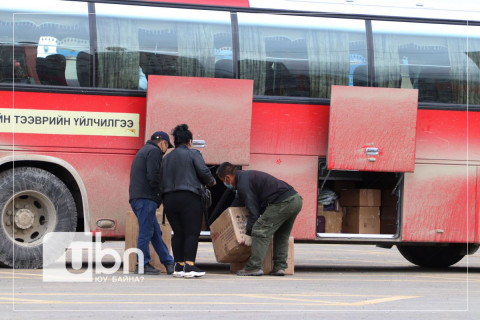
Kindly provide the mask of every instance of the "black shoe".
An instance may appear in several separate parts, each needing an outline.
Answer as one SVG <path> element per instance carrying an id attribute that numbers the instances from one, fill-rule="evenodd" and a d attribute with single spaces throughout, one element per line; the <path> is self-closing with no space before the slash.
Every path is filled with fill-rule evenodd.
<path id="1" fill-rule="evenodd" d="M 180 265 L 179 263 L 175 263 L 174 268 L 173 276 L 176 277 L 184 277 L 184 266 Z"/>
<path id="2" fill-rule="evenodd" d="M 285 276 L 285 271 L 284 269 L 281 269 L 277 270 L 273 270 L 270 274 L 270 275 L 275 276 Z"/>
<path id="3" fill-rule="evenodd" d="M 167 275 L 170 275 L 174 273 L 174 264 L 168 264 L 170 265 L 165 265 Z"/>
<path id="4" fill-rule="evenodd" d="M 256 269 L 250 270 L 242 269 L 237 272 L 237 276 L 260 276 L 264 275 L 264 273 L 262 269 Z"/>
<path id="5" fill-rule="evenodd" d="M 160 274 L 160 270 L 159 270 L 155 268 L 149 263 L 148 263 L 144 265 L 144 270 L 143 274 L 150 275 L 156 275 Z M 139 274 L 138 269 L 138 264 L 137 266 L 134 273 L 137 274 Z"/>
<path id="6" fill-rule="evenodd" d="M 200 277 L 204 275 L 206 273 L 194 265 L 185 264 L 184 271 L 184 277 L 187 278 Z"/>

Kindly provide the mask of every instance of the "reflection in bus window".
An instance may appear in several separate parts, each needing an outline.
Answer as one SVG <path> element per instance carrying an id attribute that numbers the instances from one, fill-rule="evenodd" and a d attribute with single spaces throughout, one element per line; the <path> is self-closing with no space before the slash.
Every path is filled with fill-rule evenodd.
<path id="1" fill-rule="evenodd" d="M 0 28 L 2 32 L 0 36 L 0 82 L 7 83 L 15 82 L 25 84 L 72 86 L 79 86 L 76 58 L 79 52 L 89 49 L 89 38 L 87 4 L 75 2 L 66 2 L 47 0 L 41 2 L 29 0 L 20 0 L 3 3 L 0 13 Z M 49 13 L 45 13 L 47 8 Z"/>
<path id="2" fill-rule="evenodd" d="M 393 22 L 386 22 L 374 21 L 372 25 L 373 31 L 375 66 L 375 85 L 379 87 L 406 88 L 415 88 L 419 90 L 419 102 L 433 102 L 463 104 L 480 104 L 480 45 L 480 27 Z"/>
<path id="3" fill-rule="evenodd" d="M 142 89 L 147 88 L 139 84 L 139 66 L 148 79 L 148 75 L 168 75 L 202 77 L 225 77 L 229 78 L 233 77 L 232 56 L 232 39 L 230 23 L 230 14 L 226 12 L 175 9 L 171 8 L 158 8 L 104 4 L 96 4 L 98 36 L 98 87 L 134 89 Z"/>
<path id="4" fill-rule="evenodd" d="M 240 78 L 254 79 L 254 95 L 298 96 L 329 98 L 331 85 L 346 85 L 367 86 L 367 58 L 365 24 L 363 20 L 357 20 L 305 17 L 281 16 L 239 13 L 240 67 Z"/>

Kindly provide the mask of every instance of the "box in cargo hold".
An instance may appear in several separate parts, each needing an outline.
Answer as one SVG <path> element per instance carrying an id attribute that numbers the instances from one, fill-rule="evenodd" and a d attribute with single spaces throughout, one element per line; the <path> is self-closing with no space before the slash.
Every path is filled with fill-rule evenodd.
<path id="1" fill-rule="evenodd" d="M 262 269 L 264 272 L 264 274 L 268 274 L 272 272 L 274 267 L 273 256 L 273 241 L 271 241 L 265 257 L 262 264 Z M 294 275 L 294 239 L 291 235 L 289 238 L 288 253 L 287 263 L 288 267 L 284 270 L 286 275 Z M 240 270 L 243 269 L 248 261 L 248 258 L 246 261 L 238 262 L 232 262 L 230 265 L 230 272 L 235 273 Z"/>
<path id="2" fill-rule="evenodd" d="M 132 211 L 128 211 L 126 218 L 125 241 L 125 250 L 137 247 L 137 242 L 139 229 L 138 224 L 138 220 L 135 214 Z M 162 225 L 163 207 L 162 205 L 158 211 L 157 209 L 156 216 L 157 220 L 160 225 L 160 228 L 162 232 L 162 238 L 171 254 L 171 244 L 172 230 L 167 220 L 165 225 Z M 150 242 L 149 247 L 151 259 L 150 264 L 154 267 L 158 269 L 163 273 L 167 273 L 166 272 L 165 266 L 161 263 L 158 255 L 153 247 Z M 128 264 L 129 272 L 134 272 L 137 262 L 137 258 L 136 254 L 129 254 L 126 261 L 122 262 Z"/>
<path id="3" fill-rule="evenodd" d="M 342 225 L 343 215 L 341 211 L 324 211 L 318 218 L 324 217 L 325 221 L 325 227 L 323 232 L 327 233 L 341 233 L 342 231 Z M 318 232 L 322 232 L 323 231 L 316 231 Z"/>
<path id="4" fill-rule="evenodd" d="M 246 225 L 248 217 L 248 212 L 245 207 L 228 207 L 210 226 L 210 231 L 215 255 L 218 262 L 234 262 L 247 260 L 250 256 L 252 248 L 241 244 L 242 238 L 246 231 Z"/>
<path id="5" fill-rule="evenodd" d="M 343 214 L 338 205 L 338 200 L 336 208 L 338 209 L 333 211 L 329 210 L 325 210 L 324 205 L 318 205 L 317 214 L 317 233 L 341 233 L 342 224 L 342 220 Z"/>
<path id="6" fill-rule="evenodd" d="M 379 207 L 381 204 L 381 189 L 347 189 L 341 191 L 340 202 L 340 206 L 345 207 Z"/>
<path id="7" fill-rule="evenodd" d="M 380 211 L 379 207 L 345 207 L 346 213 L 343 220 L 342 229 L 343 233 L 368 234 L 380 234 Z"/>
<path id="8" fill-rule="evenodd" d="M 328 211 L 341 211 L 341 208 L 338 200 L 336 200 L 330 205 L 324 205 L 319 203 L 317 207 L 317 216 L 319 216 L 323 214 L 323 212 Z"/>

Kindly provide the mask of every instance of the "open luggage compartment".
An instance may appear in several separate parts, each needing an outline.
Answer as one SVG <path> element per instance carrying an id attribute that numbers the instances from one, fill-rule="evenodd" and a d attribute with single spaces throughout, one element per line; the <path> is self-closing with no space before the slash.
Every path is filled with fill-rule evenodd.
<path id="1" fill-rule="evenodd" d="M 326 170 L 326 159 L 319 159 L 318 205 L 316 221 L 318 238 L 393 238 L 398 237 L 400 212 L 400 202 L 403 185 L 403 173 L 347 171 L 340 171 Z"/>

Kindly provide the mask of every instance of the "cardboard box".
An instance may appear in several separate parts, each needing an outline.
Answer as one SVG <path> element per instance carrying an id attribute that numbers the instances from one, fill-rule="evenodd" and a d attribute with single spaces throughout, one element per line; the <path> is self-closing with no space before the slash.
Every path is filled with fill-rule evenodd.
<path id="1" fill-rule="evenodd" d="M 326 206 L 320 203 L 318 203 L 317 210 L 317 216 L 319 216 L 323 215 L 323 212 L 328 211 L 335 211 L 340 212 L 341 210 L 341 206 L 340 208 L 338 200 L 335 200 L 334 204 L 330 205 L 331 206 Z"/>
<path id="2" fill-rule="evenodd" d="M 342 227 L 343 213 L 340 211 L 324 211 L 322 215 L 323 216 L 325 217 L 325 233 L 341 233 L 342 231 Z"/>
<path id="3" fill-rule="evenodd" d="M 381 204 L 381 189 L 347 189 L 341 191 L 340 202 L 341 207 L 379 207 Z"/>
<path id="4" fill-rule="evenodd" d="M 250 256 L 251 252 L 251 248 L 242 244 L 242 235 L 244 235 L 246 231 L 246 225 L 248 217 L 248 212 L 245 207 L 228 207 L 210 226 L 211 237 L 215 255 L 218 262 L 235 262 L 247 260 Z"/>
<path id="5" fill-rule="evenodd" d="M 342 224 L 343 214 L 339 207 L 336 205 L 337 210 L 332 211 L 328 210 L 324 210 L 324 206 L 320 204 L 317 211 L 317 232 L 322 233 L 341 233 L 342 228 Z M 324 217 L 324 222 L 320 217 Z"/>
<path id="6" fill-rule="evenodd" d="M 137 247 L 137 241 L 139 229 L 138 225 L 138 221 L 136 215 L 132 211 L 128 211 L 126 218 L 125 245 L 125 250 Z M 168 248 L 171 254 L 171 244 L 172 230 L 167 220 L 165 225 L 161 225 L 163 213 L 163 207 L 162 205 L 158 211 L 157 209 L 156 216 L 158 222 L 159 222 L 162 233 L 162 238 Z M 159 257 L 156 252 L 151 243 L 150 243 L 149 247 L 151 259 L 150 264 L 154 267 L 158 269 L 163 273 L 166 273 L 166 268 L 160 261 Z M 123 263 L 128 264 L 129 268 L 129 272 L 134 272 L 137 262 L 137 258 L 136 254 L 130 254 Z"/>
<path id="7" fill-rule="evenodd" d="M 273 241 L 271 241 L 265 257 L 262 264 L 262 269 L 264 272 L 264 274 L 268 274 L 272 272 L 274 267 L 273 256 Z M 287 262 L 288 266 L 285 270 L 285 275 L 294 275 L 294 239 L 291 235 L 289 238 L 288 255 Z M 238 262 L 232 262 L 230 265 L 230 272 L 235 273 L 240 270 L 243 269 L 248 261 L 248 258 L 246 261 Z"/>
<path id="8" fill-rule="evenodd" d="M 342 227 L 343 233 L 368 234 L 380 234 L 380 207 L 346 207 L 346 214 L 344 218 Z"/>

